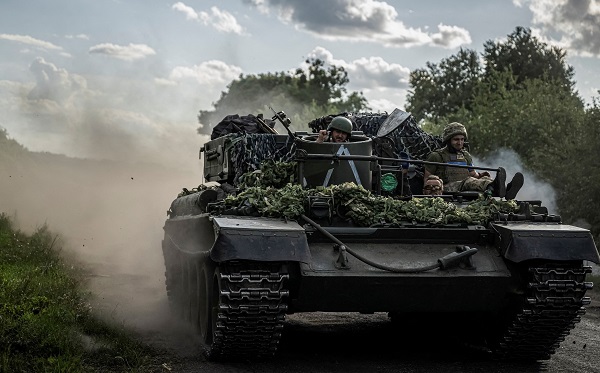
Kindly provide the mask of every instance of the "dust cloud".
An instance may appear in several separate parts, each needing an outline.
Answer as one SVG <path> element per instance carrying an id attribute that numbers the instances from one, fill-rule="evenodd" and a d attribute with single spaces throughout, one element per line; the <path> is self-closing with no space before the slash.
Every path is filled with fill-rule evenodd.
<path id="1" fill-rule="evenodd" d="M 47 153 L 26 153 L 23 158 L 0 167 L 0 210 L 13 218 L 20 230 L 31 232 L 45 224 L 61 237 L 61 252 L 89 272 L 87 287 L 92 293 L 92 308 L 95 313 L 118 324 L 140 329 L 159 327 L 169 320 L 164 283 L 164 266 L 161 249 L 162 229 L 171 202 L 184 187 L 189 189 L 198 186 L 202 181 L 201 163 L 197 159 L 197 167 L 188 171 L 149 164 L 76 159 Z"/>
<path id="2" fill-rule="evenodd" d="M 473 159 L 473 163 L 478 166 L 495 168 L 502 167 L 506 169 L 507 175 L 506 183 L 509 183 L 517 172 L 521 172 L 524 176 L 524 185 L 518 193 L 516 199 L 525 201 L 532 200 L 541 200 L 543 206 L 548 208 L 549 213 L 558 214 L 556 199 L 556 193 L 554 189 L 550 184 L 545 182 L 538 177 L 530 170 L 523 165 L 518 154 L 511 150 L 505 149 L 500 149 L 492 154 L 484 160 Z M 496 176 L 491 171 L 492 177 Z"/>

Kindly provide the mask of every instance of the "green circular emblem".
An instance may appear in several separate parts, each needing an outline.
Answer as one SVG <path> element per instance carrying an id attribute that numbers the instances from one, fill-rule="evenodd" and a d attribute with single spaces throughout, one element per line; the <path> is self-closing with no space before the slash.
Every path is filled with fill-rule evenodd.
<path id="1" fill-rule="evenodd" d="M 395 175 L 391 173 L 387 173 L 381 176 L 381 187 L 383 191 L 390 192 L 394 190 L 395 190 L 398 185 L 398 181 Z"/>

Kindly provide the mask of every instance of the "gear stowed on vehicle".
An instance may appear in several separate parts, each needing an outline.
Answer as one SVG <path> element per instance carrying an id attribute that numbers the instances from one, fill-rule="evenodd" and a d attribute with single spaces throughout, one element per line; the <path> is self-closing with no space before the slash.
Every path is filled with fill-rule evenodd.
<path id="1" fill-rule="evenodd" d="M 585 311 L 586 293 L 592 286 L 585 278 L 591 270 L 584 262 L 600 262 L 590 231 L 562 223 L 560 216 L 550 214 L 540 201 L 505 200 L 472 192 L 458 192 L 433 197 L 421 195 L 423 159 L 441 140 L 420 130 L 411 114 L 396 110 L 391 114 L 345 113 L 319 118 L 308 124 L 315 133 L 291 132 L 289 119 L 280 111 L 270 120 L 248 115 L 249 123 L 219 126 L 220 133 L 201 147 L 205 184 L 183 192 L 172 202 L 164 228 L 163 250 L 166 270 L 166 289 L 173 311 L 190 322 L 202 338 L 208 358 L 218 360 L 267 357 L 276 353 L 287 314 L 306 312 L 388 312 L 392 322 L 410 314 L 468 315 L 478 322 L 462 324 L 463 328 L 480 334 L 485 348 L 499 359 L 548 360 Z M 351 120 L 355 129 L 346 143 L 315 143 L 316 133 L 341 114 Z M 280 121 L 288 134 L 278 134 L 274 127 Z M 404 186 L 409 181 L 412 193 Z"/>

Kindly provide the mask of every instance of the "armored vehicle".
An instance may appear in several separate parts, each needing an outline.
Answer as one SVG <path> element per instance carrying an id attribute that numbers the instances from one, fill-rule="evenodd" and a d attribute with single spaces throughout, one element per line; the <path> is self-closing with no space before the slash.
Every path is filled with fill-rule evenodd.
<path id="1" fill-rule="evenodd" d="M 485 348 L 499 358 L 534 360 L 549 359 L 583 314 L 590 299 L 585 294 L 593 285 L 586 281 L 587 261 L 600 263 L 598 252 L 589 230 L 561 223 L 560 216 L 549 213 L 539 200 L 509 200 L 472 192 L 458 192 L 434 197 L 422 195 L 422 172 L 427 154 L 440 145 L 440 139 L 422 131 L 411 114 L 396 109 L 391 113 L 344 113 L 318 118 L 308 124 L 315 132 L 292 132 L 284 112 L 275 113 L 271 120 L 258 116 L 230 116 L 214 128 L 212 139 L 201 148 L 205 182 L 192 190 L 184 189 L 172 203 L 164 227 L 163 251 L 166 268 L 166 288 L 172 309 L 192 324 L 202 338 L 209 358 L 222 360 L 270 356 L 276 353 L 287 314 L 309 312 L 388 312 L 391 322 L 414 314 L 465 315 L 478 322 L 464 325 L 480 334 Z M 317 133 L 340 114 L 352 120 L 353 129 L 348 142 L 316 142 Z M 281 122 L 288 133 L 278 134 L 274 127 Z"/>

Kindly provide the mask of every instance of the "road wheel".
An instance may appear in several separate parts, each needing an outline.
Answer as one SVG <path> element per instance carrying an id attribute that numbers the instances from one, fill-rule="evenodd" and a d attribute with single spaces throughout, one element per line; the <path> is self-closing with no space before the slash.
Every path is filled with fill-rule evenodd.
<path id="1" fill-rule="evenodd" d="M 188 293 L 189 305 L 189 318 L 192 325 L 195 331 L 199 330 L 198 316 L 199 310 L 199 275 L 200 269 L 197 260 L 195 260 L 188 263 L 188 279 L 189 289 Z"/>
<path id="2" fill-rule="evenodd" d="M 178 252 L 169 240 L 165 239 L 162 243 L 163 252 L 165 264 L 165 280 L 166 290 L 170 308 L 173 313 L 178 316 L 181 316 L 182 312 L 182 304 L 183 294 L 182 277 L 181 260 Z"/>
<path id="3" fill-rule="evenodd" d="M 213 324 L 212 310 L 213 296 L 213 271 L 212 266 L 207 263 L 198 267 L 201 269 L 197 272 L 198 283 L 197 286 L 197 323 L 199 332 L 204 343 L 209 346 L 212 342 Z"/>
<path id="4" fill-rule="evenodd" d="M 180 266 L 181 270 L 180 274 L 181 278 L 180 280 L 182 285 L 181 292 L 181 297 L 180 301 L 181 307 L 181 314 L 186 322 L 191 322 L 190 305 L 190 292 L 191 294 L 190 285 L 190 268 L 189 259 L 182 255 L 180 261 Z"/>

